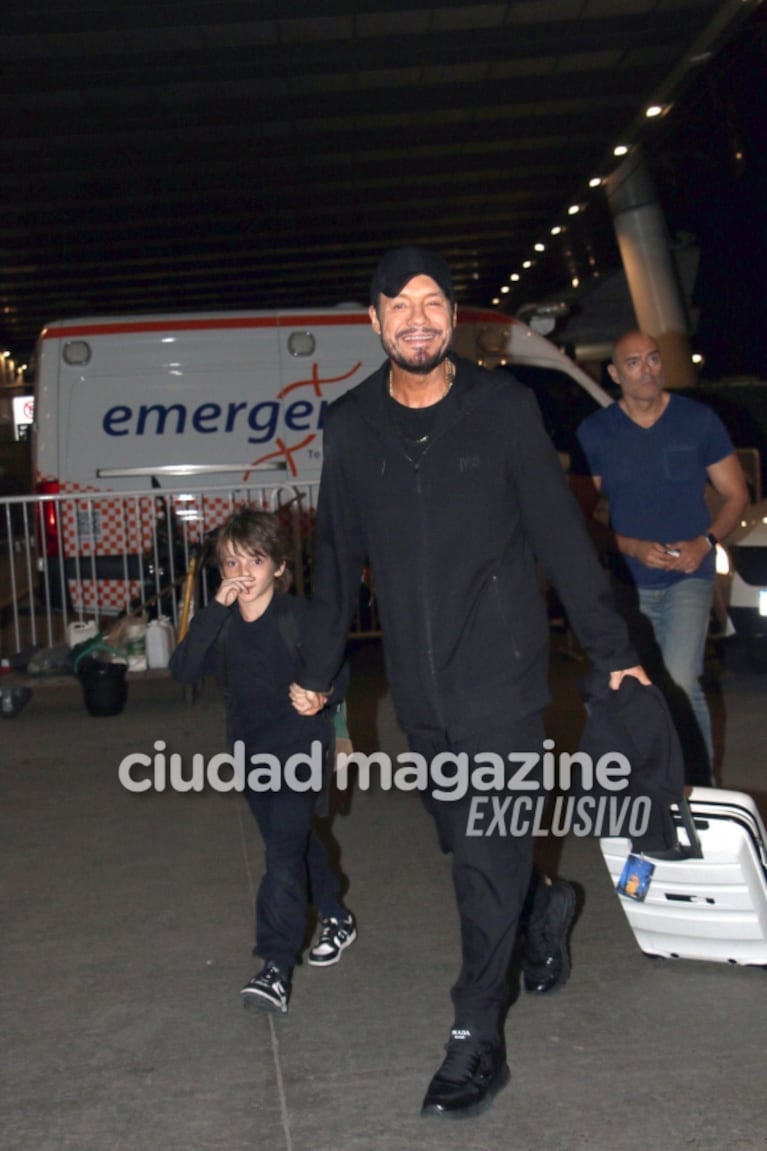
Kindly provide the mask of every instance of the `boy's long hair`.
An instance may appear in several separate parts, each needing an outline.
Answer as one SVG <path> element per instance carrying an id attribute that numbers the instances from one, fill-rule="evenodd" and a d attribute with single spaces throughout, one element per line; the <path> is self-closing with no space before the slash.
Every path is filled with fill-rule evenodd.
<path id="1" fill-rule="evenodd" d="M 287 591 L 293 581 L 289 568 L 291 553 L 287 532 L 276 514 L 244 505 L 228 517 L 215 533 L 213 544 L 217 565 L 222 566 L 225 548 L 228 544 L 236 551 L 247 555 L 267 557 L 273 561 L 276 568 L 285 563 L 285 570 L 275 581 L 276 591 Z"/>

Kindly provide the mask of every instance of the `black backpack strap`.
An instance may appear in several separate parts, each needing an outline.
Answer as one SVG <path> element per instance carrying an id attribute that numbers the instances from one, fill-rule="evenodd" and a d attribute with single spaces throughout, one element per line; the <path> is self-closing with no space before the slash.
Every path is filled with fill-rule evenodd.
<path id="1" fill-rule="evenodd" d="M 295 612 L 292 608 L 289 597 L 285 594 L 277 594 L 276 605 L 278 627 L 283 640 L 291 654 L 295 656 L 300 652 L 301 644 L 299 623 Z"/>
<path id="2" fill-rule="evenodd" d="M 224 705 L 228 709 L 231 702 L 231 691 L 229 679 L 227 653 L 227 635 L 231 625 L 232 614 L 231 608 L 216 638 L 216 678 Z"/>

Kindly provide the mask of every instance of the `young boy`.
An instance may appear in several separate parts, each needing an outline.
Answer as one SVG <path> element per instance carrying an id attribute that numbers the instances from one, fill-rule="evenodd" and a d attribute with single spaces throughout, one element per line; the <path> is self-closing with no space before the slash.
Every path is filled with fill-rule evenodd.
<path id="1" fill-rule="evenodd" d="M 289 688 L 297 673 L 299 644 L 308 606 L 306 600 L 281 593 L 289 582 L 287 541 L 277 516 L 245 506 L 230 516 L 215 535 L 215 551 L 222 582 L 208 606 L 193 617 L 187 635 L 175 649 L 169 665 L 173 676 L 185 683 L 214 672 L 226 702 L 228 741 L 244 743 L 246 772 L 253 770 L 252 756 L 275 755 L 283 767 L 296 752 L 308 756 L 321 744 L 323 766 L 332 747 L 333 725 L 329 710 L 312 717 L 299 716 L 290 703 Z M 339 900 L 339 880 L 331 868 L 325 848 L 312 826 L 319 794 L 316 789 L 299 790 L 282 780 L 278 791 L 246 789 L 244 793 L 264 840 L 266 866 L 255 904 L 256 938 L 254 953 L 264 960 L 263 968 L 242 990 L 243 1004 L 272 1012 L 287 1013 L 292 971 L 303 945 L 309 898 L 320 915 L 320 934 L 307 959 L 312 966 L 330 966 L 356 938 L 355 922 Z M 340 702 L 345 684 L 338 682 L 330 703 Z M 303 780 L 315 784 L 307 763 Z"/>

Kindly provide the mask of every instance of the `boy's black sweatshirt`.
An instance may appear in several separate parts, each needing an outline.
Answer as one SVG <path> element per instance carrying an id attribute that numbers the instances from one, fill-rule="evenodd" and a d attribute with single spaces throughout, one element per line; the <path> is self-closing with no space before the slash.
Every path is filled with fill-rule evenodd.
<path id="1" fill-rule="evenodd" d="M 433 430 L 417 464 L 410 461 L 397 431 L 392 400 L 387 393 L 388 364 L 334 402 L 325 413 L 324 460 L 317 515 L 311 612 L 303 647 L 302 685 L 321 691 L 331 683 L 340 660 L 364 565 L 370 562 L 383 631 L 388 677 L 399 723 L 407 733 L 435 727 L 455 740 L 543 708 L 548 702 L 548 619 L 537 561 L 557 591 L 576 635 L 596 666 L 607 671 L 626 668 L 638 662 L 578 506 L 571 492 L 531 391 L 505 373 L 496 375 L 454 356 L 457 369 L 454 386 L 439 405 Z"/>
<path id="2" fill-rule="evenodd" d="M 227 734 L 230 744 L 242 739 L 248 755 L 270 753 L 282 758 L 296 751 L 308 749 L 314 739 L 326 744 L 332 736 L 328 711 L 313 717 L 300 716 L 289 700 L 289 685 L 295 680 L 299 665 L 299 650 L 308 608 L 307 601 L 291 595 L 275 594 L 263 615 L 252 623 L 243 620 L 236 604 L 228 608 L 213 600 L 192 618 L 186 638 L 175 648 L 170 661 L 170 672 L 181 682 L 192 682 L 211 674 L 215 676 L 224 697 L 227 713 Z M 333 702 L 342 701 L 348 673 L 344 667 L 333 695 Z M 289 628 L 280 625 L 280 615 L 292 614 L 295 620 Z"/>

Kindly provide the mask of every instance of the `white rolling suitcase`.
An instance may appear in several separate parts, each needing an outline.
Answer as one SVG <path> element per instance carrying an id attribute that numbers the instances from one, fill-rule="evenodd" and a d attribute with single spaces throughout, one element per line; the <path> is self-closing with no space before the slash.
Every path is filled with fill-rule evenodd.
<path id="1" fill-rule="evenodd" d="M 753 799 L 745 793 L 711 788 L 694 788 L 688 798 L 688 810 L 673 808 L 679 842 L 700 856 L 671 861 L 647 859 L 655 865 L 643 901 L 619 893 L 620 902 L 641 950 L 651 956 L 717 961 L 746 965 L 767 965 L 767 832 Z M 601 838 L 601 849 L 613 882 L 618 885 L 632 847 L 627 838 Z"/>

